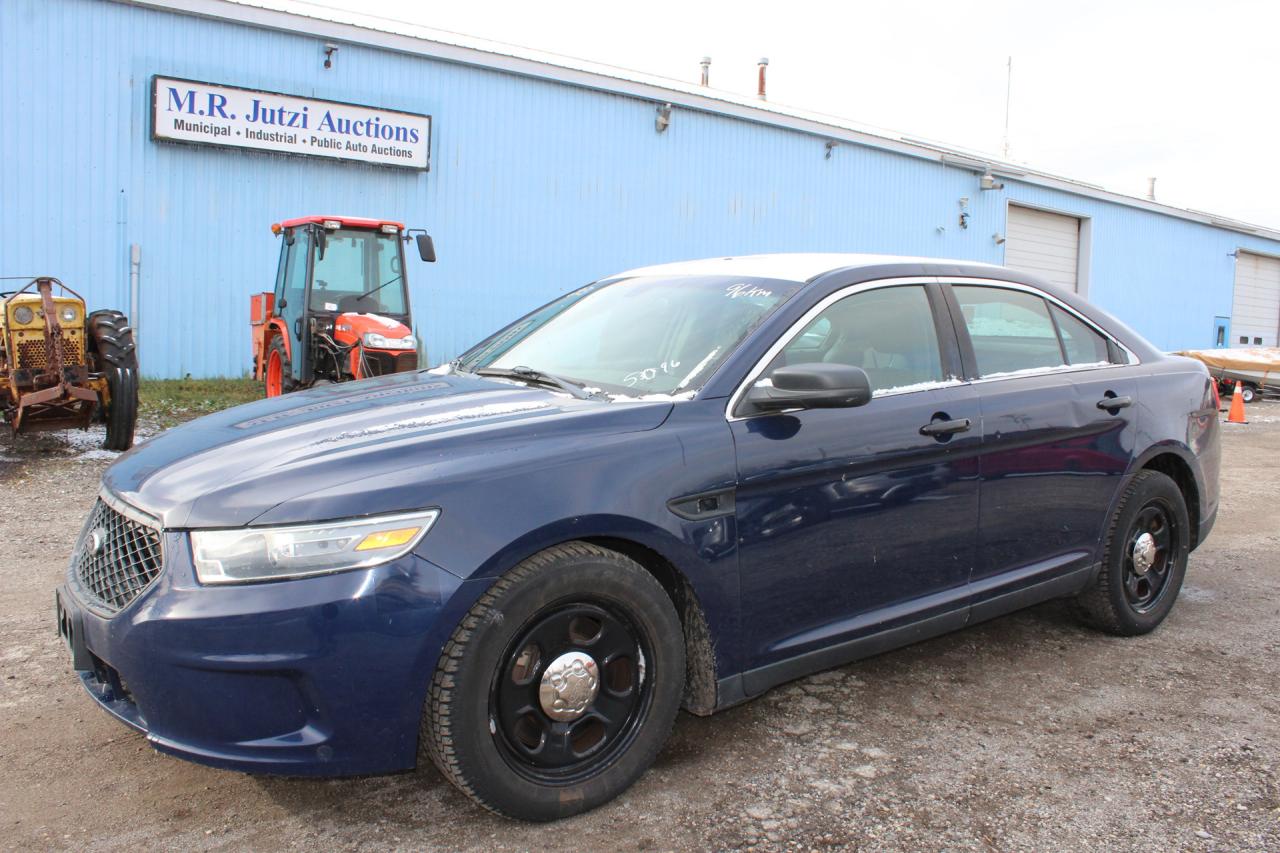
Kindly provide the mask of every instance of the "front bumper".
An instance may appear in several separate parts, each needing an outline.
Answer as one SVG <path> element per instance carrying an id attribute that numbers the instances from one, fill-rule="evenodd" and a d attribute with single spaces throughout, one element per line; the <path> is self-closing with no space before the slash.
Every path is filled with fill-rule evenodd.
<path id="1" fill-rule="evenodd" d="M 158 750 L 202 763 L 239 770 L 295 775 L 348 775 L 397 771 L 415 766 L 421 709 L 440 651 L 452 630 L 486 585 L 483 581 L 464 582 L 414 554 L 375 568 L 287 581 L 207 588 L 195 583 L 186 535 L 165 533 L 166 567 L 153 585 L 116 615 L 98 614 L 68 586 L 58 589 L 60 629 L 78 626 L 76 670 L 89 693 L 107 712 L 144 733 Z"/>

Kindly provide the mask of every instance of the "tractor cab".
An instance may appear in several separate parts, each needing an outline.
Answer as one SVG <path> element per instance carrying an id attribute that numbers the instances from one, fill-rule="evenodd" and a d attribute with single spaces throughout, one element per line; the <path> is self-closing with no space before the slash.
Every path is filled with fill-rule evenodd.
<path id="1" fill-rule="evenodd" d="M 267 396 L 274 396 L 321 382 L 338 382 L 418 369 L 418 343 L 414 335 L 403 247 L 414 233 L 420 259 L 433 263 L 435 256 L 431 239 L 423 230 L 407 231 L 400 222 L 348 217 L 307 216 L 274 224 L 271 229 L 282 241 L 274 292 L 255 294 L 251 302 L 251 323 L 253 330 L 255 377 L 264 380 Z"/>

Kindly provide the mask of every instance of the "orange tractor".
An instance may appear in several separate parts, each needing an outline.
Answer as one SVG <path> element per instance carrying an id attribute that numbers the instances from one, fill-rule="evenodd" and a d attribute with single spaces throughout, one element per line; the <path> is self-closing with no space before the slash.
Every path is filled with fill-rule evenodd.
<path id="1" fill-rule="evenodd" d="M 251 322 L 254 351 L 254 377 L 263 381 L 268 398 L 324 382 L 338 382 L 418 369 L 418 342 L 413 334 L 403 247 L 414 233 L 419 256 L 426 262 L 436 261 L 432 238 L 419 228 L 408 232 L 400 222 L 339 216 L 306 216 L 271 225 L 273 233 L 283 238 L 274 291 L 251 296 Z"/>

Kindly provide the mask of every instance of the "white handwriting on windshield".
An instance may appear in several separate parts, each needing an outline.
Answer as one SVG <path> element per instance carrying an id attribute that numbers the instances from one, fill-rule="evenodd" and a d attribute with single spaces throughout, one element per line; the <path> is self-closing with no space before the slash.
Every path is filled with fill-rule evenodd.
<path id="1" fill-rule="evenodd" d="M 745 283 L 731 285 L 725 289 L 726 294 L 729 298 L 734 299 L 741 297 L 772 297 L 772 291 Z"/>
<path id="2" fill-rule="evenodd" d="M 682 363 L 677 360 L 663 361 L 657 368 L 648 368 L 626 374 L 623 378 L 623 383 L 629 387 L 634 387 L 640 381 L 651 381 L 661 372 L 665 374 L 669 374 Z"/>

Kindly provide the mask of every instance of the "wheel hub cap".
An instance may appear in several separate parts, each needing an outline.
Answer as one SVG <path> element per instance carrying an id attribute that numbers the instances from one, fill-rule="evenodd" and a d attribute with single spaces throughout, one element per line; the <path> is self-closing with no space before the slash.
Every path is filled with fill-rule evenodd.
<path id="1" fill-rule="evenodd" d="M 553 720 L 570 721 L 579 718 L 593 702 L 599 690 L 599 672 L 597 662 L 589 655 L 577 650 L 560 655 L 548 665 L 541 679 L 539 690 L 539 698 L 542 710 Z"/>
<path id="2" fill-rule="evenodd" d="M 1149 533 L 1143 533 L 1137 539 L 1134 544 L 1132 556 L 1135 570 L 1140 574 L 1145 574 L 1150 570 L 1155 560 L 1156 552 L 1156 545 L 1154 537 Z"/>

